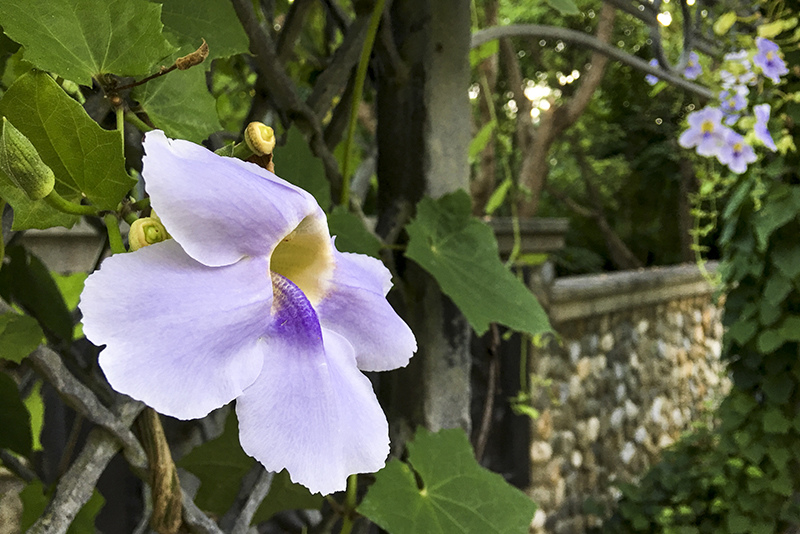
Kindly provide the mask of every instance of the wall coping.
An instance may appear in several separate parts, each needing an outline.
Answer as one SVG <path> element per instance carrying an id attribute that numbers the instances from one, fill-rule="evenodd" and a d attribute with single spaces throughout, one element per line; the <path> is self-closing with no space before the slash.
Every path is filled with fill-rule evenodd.
<path id="1" fill-rule="evenodd" d="M 556 279 L 549 288 L 549 316 L 552 323 L 557 323 L 674 300 L 707 295 L 713 293 L 715 288 L 706 278 L 695 263 L 666 267 L 656 267 L 611 273 L 573 276 Z M 715 273 L 718 268 L 718 262 L 708 262 L 705 269 L 710 273 Z"/>

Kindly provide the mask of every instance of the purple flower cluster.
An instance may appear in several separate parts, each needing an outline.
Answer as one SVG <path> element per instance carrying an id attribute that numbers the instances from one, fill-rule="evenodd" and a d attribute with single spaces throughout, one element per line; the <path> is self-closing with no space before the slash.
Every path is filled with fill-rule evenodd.
<path id="1" fill-rule="evenodd" d="M 683 75 L 686 79 L 693 80 L 697 79 L 702 73 L 702 68 L 699 63 L 699 56 L 695 51 L 690 52 L 686 68 L 684 70 Z M 656 84 L 659 80 L 658 76 L 651 74 L 647 74 L 645 77 L 645 81 L 651 86 Z M 658 67 L 659 63 L 657 59 L 653 58 L 648 64 L 652 67 Z"/>
<path id="2" fill-rule="evenodd" d="M 691 113 L 686 119 L 690 127 L 679 136 L 679 145 L 685 148 L 695 148 L 698 154 L 707 157 L 715 157 L 733 172 L 739 174 L 746 171 L 748 164 L 755 162 L 757 158 L 753 147 L 746 141 L 745 137 L 731 128 L 748 110 L 749 85 L 754 85 L 758 80 L 758 75 L 752 68 L 753 63 L 760 70 L 762 75 L 770 79 L 777 84 L 788 71 L 780 55 L 780 48 L 771 41 L 758 37 L 756 41 L 757 51 L 753 56 L 745 50 L 727 54 L 725 68 L 719 72 L 722 89 L 719 94 L 719 104 L 707 106 L 699 111 Z M 747 134 L 772 151 L 776 151 L 777 147 L 768 128 L 770 113 L 770 104 L 761 104 L 753 107 L 755 122 L 752 132 Z"/>

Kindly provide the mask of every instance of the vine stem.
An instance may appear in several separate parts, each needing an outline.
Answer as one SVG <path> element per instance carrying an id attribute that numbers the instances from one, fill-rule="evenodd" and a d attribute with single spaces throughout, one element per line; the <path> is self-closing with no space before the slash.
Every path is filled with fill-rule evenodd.
<path id="1" fill-rule="evenodd" d="M 353 519 L 354 511 L 356 507 L 357 495 L 357 474 L 353 474 L 348 477 L 347 484 L 346 495 L 344 505 L 344 514 L 340 534 L 350 534 L 354 523 Z"/>
<path id="2" fill-rule="evenodd" d="M 384 8 L 385 0 L 377 0 L 373 9 L 356 73 L 346 139 L 345 140 L 344 153 L 342 167 L 342 178 L 341 205 L 349 207 L 350 195 L 350 182 L 351 150 L 355 134 L 358 114 L 358 107 L 361 102 L 369 59 L 374 43 L 377 31 Z"/>
<path id="3" fill-rule="evenodd" d="M 50 206 L 65 213 L 76 215 L 98 215 L 98 210 L 93 206 L 78 204 L 64 199 L 54 188 L 44 199 Z"/>
<path id="4" fill-rule="evenodd" d="M 115 254 L 127 252 L 123 242 L 119 226 L 119 222 L 117 216 L 113 213 L 108 213 L 102 217 L 106 226 L 108 235 L 110 250 Z"/>

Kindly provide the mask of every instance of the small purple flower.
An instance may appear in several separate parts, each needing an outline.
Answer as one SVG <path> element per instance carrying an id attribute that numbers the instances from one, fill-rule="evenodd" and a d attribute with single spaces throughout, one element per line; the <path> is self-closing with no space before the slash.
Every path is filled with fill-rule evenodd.
<path id="1" fill-rule="evenodd" d="M 769 104 L 764 103 L 759 105 L 754 106 L 754 109 L 756 121 L 754 128 L 755 137 L 763 144 L 773 152 L 777 150 L 776 146 L 769 130 L 768 125 L 771 109 Z"/>
<path id="2" fill-rule="evenodd" d="M 740 175 L 745 172 L 748 164 L 756 161 L 756 156 L 753 148 L 744 141 L 744 137 L 732 130 L 728 129 L 725 133 L 724 143 L 717 154 L 717 159 L 722 163 L 728 166 L 731 171 Z"/>
<path id="3" fill-rule="evenodd" d="M 645 80 L 650 86 L 655 85 L 659 81 L 658 77 L 652 74 L 648 74 L 645 76 Z M 658 67 L 659 65 L 658 60 L 654 58 L 650 60 L 649 65 L 652 67 Z"/>
<path id="4" fill-rule="evenodd" d="M 723 117 L 722 111 L 718 108 L 708 106 L 700 110 L 692 113 L 686 118 L 689 124 L 689 128 L 681 134 L 678 141 L 680 146 L 687 148 L 697 147 L 697 154 L 704 156 L 714 156 L 718 154 L 719 149 L 724 141 L 724 135 L 727 128 L 720 123 Z"/>
<path id="5" fill-rule="evenodd" d="M 725 116 L 725 124 L 730 125 L 736 122 L 740 116 L 739 112 L 747 106 L 747 97 L 749 93 L 749 89 L 745 86 L 736 86 L 721 91 L 719 97 L 721 104 L 720 106 Z"/>
<path id="6" fill-rule="evenodd" d="M 692 51 L 689 55 L 687 65 L 684 71 L 684 77 L 690 80 L 694 80 L 702 74 L 702 68 L 699 63 L 699 57 L 696 52 Z"/>
<path id="7" fill-rule="evenodd" d="M 389 451 L 388 425 L 368 378 L 361 371 L 388 370 L 406 365 L 416 348 L 415 336 L 384 298 L 392 285 L 390 272 L 375 258 L 336 251 L 329 233 L 325 214 L 311 195 L 251 163 L 219 156 L 191 142 L 168 139 L 160 130 L 146 134 L 143 173 L 153 206 L 173 238 L 130 253 L 111 256 L 87 281 L 80 303 L 86 336 L 98 345 L 105 344 L 98 361 L 112 387 L 180 420 L 202 417 L 235 399 L 242 447 L 271 471 L 288 470 L 292 480 L 324 494 L 344 489 L 348 474 L 380 470 Z"/>
<path id="8" fill-rule="evenodd" d="M 754 64 L 761 68 L 763 74 L 770 79 L 776 84 L 780 82 L 780 77 L 788 73 L 788 70 L 783 60 L 780 56 L 780 49 L 777 44 L 767 39 L 757 36 L 756 41 L 758 52 L 753 59 Z"/>

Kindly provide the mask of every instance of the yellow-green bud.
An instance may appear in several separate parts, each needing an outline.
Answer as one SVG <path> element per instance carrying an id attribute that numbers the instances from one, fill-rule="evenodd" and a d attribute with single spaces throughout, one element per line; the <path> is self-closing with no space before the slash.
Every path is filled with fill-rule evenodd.
<path id="1" fill-rule="evenodd" d="M 251 122 L 247 127 L 244 133 L 244 139 L 247 145 L 253 153 L 259 156 L 263 156 L 272 154 L 276 141 L 273 129 L 259 122 Z"/>
<path id="2" fill-rule="evenodd" d="M 53 172 L 42 160 L 32 143 L 3 116 L 2 129 L 2 134 L 0 134 L 0 168 L 16 186 L 23 190 L 30 199 L 37 200 L 44 198 L 54 189 L 55 177 Z"/>
<path id="3" fill-rule="evenodd" d="M 129 232 L 129 246 L 131 251 L 135 251 L 143 247 L 166 240 L 170 237 L 163 224 L 157 218 L 149 217 L 145 217 L 136 220 L 132 223 Z"/>

